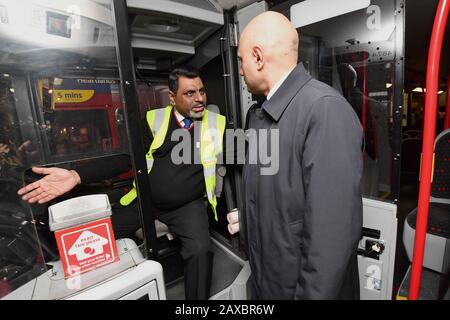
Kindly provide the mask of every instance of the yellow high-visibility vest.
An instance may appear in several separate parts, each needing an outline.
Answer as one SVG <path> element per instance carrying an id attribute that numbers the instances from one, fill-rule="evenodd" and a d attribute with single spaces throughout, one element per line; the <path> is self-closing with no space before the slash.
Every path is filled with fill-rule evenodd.
<path id="1" fill-rule="evenodd" d="M 203 117 L 201 121 L 200 134 L 200 159 L 203 167 L 205 184 L 207 198 L 213 210 L 215 220 L 218 221 L 216 208 L 217 202 L 215 191 L 216 183 L 216 171 L 217 157 L 222 151 L 222 145 L 226 122 L 225 117 L 205 109 Z M 165 108 L 152 110 L 148 111 L 146 115 L 147 122 L 154 138 L 149 150 L 146 155 L 148 173 L 150 173 L 154 162 L 153 154 L 155 150 L 161 147 L 164 142 L 168 129 L 173 106 L 170 105 Z M 133 188 L 119 200 L 122 206 L 128 206 L 137 196 L 135 185 L 133 182 Z"/>

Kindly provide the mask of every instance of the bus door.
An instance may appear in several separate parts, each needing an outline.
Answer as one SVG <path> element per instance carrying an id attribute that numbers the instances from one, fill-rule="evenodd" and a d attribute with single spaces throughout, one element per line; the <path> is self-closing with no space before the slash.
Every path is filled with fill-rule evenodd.
<path id="1" fill-rule="evenodd" d="M 144 120 L 146 111 L 168 105 L 168 76 L 172 68 L 183 65 L 189 65 L 199 70 L 206 89 L 208 109 L 226 116 L 228 125 L 232 125 L 234 120 L 231 111 L 233 105 L 227 102 L 227 93 L 225 81 L 228 81 L 226 60 L 229 46 L 223 38 L 228 38 L 229 26 L 226 21 L 223 8 L 218 4 L 212 5 L 208 1 L 188 2 L 182 4 L 174 1 L 166 1 L 172 5 L 171 9 L 151 1 L 146 2 L 129 2 L 128 6 L 134 59 L 136 63 L 135 73 L 139 105 L 139 116 Z M 239 241 L 239 234 L 231 235 L 228 231 L 227 213 L 237 206 L 235 199 L 237 193 L 233 169 L 227 168 L 221 195 L 218 199 L 218 221 L 210 220 L 211 239 L 214 262 L 211 289 L 211 299 L 247 299 L 246 283 L 250 275 L 249 266 L 243 249 Z M 161 262 L 165 271 L 167 294 L 168 299 L 183 299 L 184 295 L 182 272 L 182 262 L 170 248 L 176 245 L 176 238 L 164 239 L 157 238 L 160 256 L 155 258 Z"/>
<path id="2" fill-rule="evenodd" d="M 123 118 L 129 116 L 121 110 L 124 97 L 119 66 L 132 63 L 119 60 L 117 32 L 115 12 L 119 12 L 118 1 L 66 1 L 46 2 L 30 0 L 20 2 L 1 0 L 0 5 L 0 189 L 0 299 L 166 299 L 161 264 L 147 259 L 148 250 L 129 239 L 114 239 L 106 217 L 95 229 L 88 218 L 95 212 L 108 213 L 118 198 L 112 195 L 117 191 L 113 178 L 73 190 L 45 204 L 29 204 L 16 195 L 19 188 L 42 177 L 30 171 L 32 166 L 70 168 L 75 164 L 89 165 L 91 159 L 102 157 L 109 159 L 133 153 L 129 128 L 136 125 Z M 56 231 L 49 229 L 51 219 L 72 230 L 56 240 Z M 132 105 L 126 112 L 132 112 Z M 86 194 L 88 198 L 78 198 Z M 142 206 L 137 207 L 142 212 Z"/>
<path id="3" fill-rule="evenodd" d="M 299 52 L 299 59 L 313 77 L 335 88 L 348 100 L 358 115 L 364 130 L 365 139 L 363 189 L 363 231 L 358 250 L 358 257 L 360 277 L 361 299 L 390 299 L 392 294 L 397 233 L 397 211 L 399 187 L 399 166 L 401 127 L 401 111 L 403 100 L 403 3 L 399 1 L 382 0 L 368 1 L 342 1 L 338 9 L 324 1 L 291 1 L 277 5 L 268 3 L 253 4 L 240 12 L 242 18 L 246 21 L 266 10 L 273 10 L 285 14 L 297 29 L 300 37 Z M 244 114 L 258 97 L 249 96 L 243 91 L 242 101 Z"/>

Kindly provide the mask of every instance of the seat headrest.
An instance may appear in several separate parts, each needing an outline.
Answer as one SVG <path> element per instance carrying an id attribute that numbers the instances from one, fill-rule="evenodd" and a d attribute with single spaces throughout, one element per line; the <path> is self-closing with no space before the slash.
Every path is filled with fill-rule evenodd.
<path id="1" fill-rule="evenodd" d="M 435 142 L 435 153 L 434 170 L 433 181 L 431 185 L 431 197 L 441 199 L 446 203 L 450 203 L 450 135 L 450 129 L 447 129 L 440 134 L 436 137 Z"/>

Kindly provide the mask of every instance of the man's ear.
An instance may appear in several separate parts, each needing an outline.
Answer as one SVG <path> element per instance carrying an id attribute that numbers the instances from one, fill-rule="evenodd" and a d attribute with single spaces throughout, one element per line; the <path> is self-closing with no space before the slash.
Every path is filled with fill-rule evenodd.
<path id="1" fill-rule="evenodd" d="M 170 90 L 169 89 L 168 94 L 170 100 L 170 104 L 172 105 L 175 105 L 175 97 L 176 95 Z"/>
<path id="2" fill-rule="evenodd" d="M 258 71 L 262 69 L 264 65 L 265 62 L 263 52 L 261 47 L 259 46 L 254 46 L 252 49 L 252 54 L 257 67 L 257 69 Z"/>

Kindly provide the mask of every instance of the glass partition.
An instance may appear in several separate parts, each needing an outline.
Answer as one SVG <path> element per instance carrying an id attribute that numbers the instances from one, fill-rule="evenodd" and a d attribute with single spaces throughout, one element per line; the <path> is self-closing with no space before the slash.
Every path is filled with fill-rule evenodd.
<path id="1" fill-rule="evenodd" d="M 359 118 L 363 127 L 365 140 L 363 188 L 363 195 L 370 198 L 385 200 L 392 200 L 398 196 L 392 194 L 393 174 L 393 160 L 396 155 L 393 151 L 394 123 L 395 110 L 394 99 L 395 94 L 402 94 L 403 87 L 395 86 L 397 56 L 396 39 L 396 20 L 395 1 L 381 0 L 374 0 L 369 7 L 315 23 L 298 29 L 300 37 L 299 58 L 313 77 L 333 87 L 343 95 L 353 107 Z"/>
<path id="2" fill-rule="evenodd" d="M 126 125 L 124 119 L 115 41 L 115 24 L 111 0 L 69 0 L 47 1 L 28 0 L 20 1 L 0 0 L 0 298 L 11 295 L 19 299 L 55 299 L 67 297 L 106 279 L 139 263 L 141 254 L 132 254 L 132 245 L 125 249 L 118 244 L 119 259 L 100 268 L 73 277 L 65 275 L 53 232 L 49 228 L 48 206 L 81 194 L 71 192 L 46 204 L 28 204 L 17 195 L 17 189 L 42 177 L 30 171 L 31 166 L 59 167 L 70 169 L 74 163 L 82 161 L 89 165 L 89 159 L 100 157 L 112 157 L 129 153 Z M 83 193 L 115 193 L 113 184 L 107 181 L 92 186 Z M 87 248 L 86 254 L 94 256 L 95 249 Z M 119 198 L 110 197 L 111 205 Z"/>

